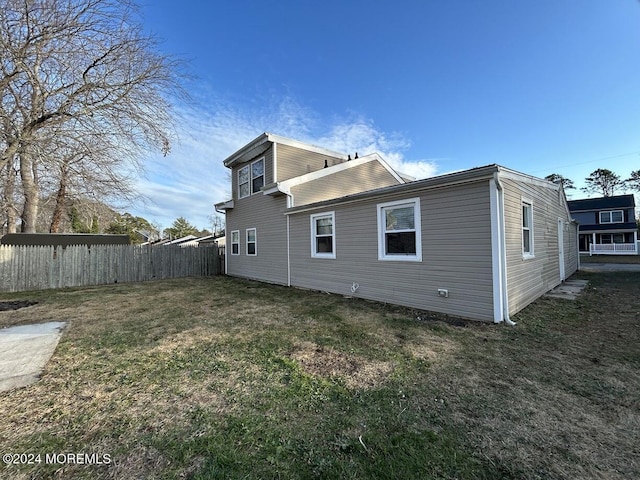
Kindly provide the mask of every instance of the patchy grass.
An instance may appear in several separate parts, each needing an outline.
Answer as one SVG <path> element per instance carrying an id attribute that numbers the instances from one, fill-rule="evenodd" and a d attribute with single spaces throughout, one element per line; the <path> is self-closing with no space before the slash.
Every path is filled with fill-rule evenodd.
<path id="1" fill-rule="evenodd" d="M 42 464 L 0 466 L 0 478 L 293 478 L 579 479 L 624 479 L 640 477 L 637 434 L 640 429 L 640 273 L 580 274 L 592 284 L 576 302 L 542 298 L 516 316 L 517 327 L 496 326 L 423 315 L 402 308 L 228 278 L 184 279 L 140 284 L 0 295 L 0 300 L 37 300 L 38 305 L 0 313 L 0 326 L 59 320 L 71 322 L 39 383 L 0 395 L 0 453 L 41 453 Z M 45 453 L 108 453 L 112 461 L 106 465 L 45 464 Z"/>

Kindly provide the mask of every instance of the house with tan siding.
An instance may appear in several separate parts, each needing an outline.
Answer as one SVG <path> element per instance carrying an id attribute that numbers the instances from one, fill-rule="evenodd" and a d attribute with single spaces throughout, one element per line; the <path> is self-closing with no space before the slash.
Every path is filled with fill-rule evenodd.
<path id="1" fill-rule="evenodd" d="M 578 229 L 569 212 L 562 186 L 496 165 L 491 165 L 415 181 L 393 170 L 377 153 L 356 158 L 265 132 L 223 161 L 232 173 L 232 198 L 215 206 L 226 215 L 227 246 L 226 251 L 227 274 L 274 283 L 353 296 L 488 322 L 509 322 L 511 316 L 573 274 L 578 268 Z"/>

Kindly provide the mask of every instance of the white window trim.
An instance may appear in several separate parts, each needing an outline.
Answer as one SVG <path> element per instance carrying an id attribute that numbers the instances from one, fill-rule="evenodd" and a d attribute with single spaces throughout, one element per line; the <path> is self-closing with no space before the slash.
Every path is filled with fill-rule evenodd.
<path id="1" fill-rule="evenodd" d="M 310 215 L 311 246 L 311 257 L 317 258 L 336 259 L 336 236 L 335 213 L 334 211 L 319 213 Z M 332 253 L 324 252 L 317 252 L 317 244 L 316 239 L 317 235 L 316 228 L 316 220 L 320 218 L 325 218 L 330 216 L 332 223 Z"/>
<path id="2" fill-rule="evenodd" d="M 624 211 L 622 210 L 610 210 L 606 211 L 601 211 L 598 213 L 599 217 L 600 224 L 609 224 L 620 223 L 624 223 Z M 621 215 L 623 219 L 619 222 L 614 222 L 612 219 L 613 213 L 617 213 L 618 211 Z M 602 214 L 604 213 L 608 214 L 609 217 L 609 221 L 603 222 L 602 219 Z"/>
<path id="3" fill-rule="evenodd" d="M 412 198 L 378 204 L 376 205 L 377 211 L 378 247 L 378 260 L 383 261 L 395 261 L 418 262 L 422 262 L 421 222 L 420 197 Z M 384 214 L 384 209 L 388 207 L 413 204 L 414 210 L 414 223 L 416 247 L 416 255 L 390 255 L 385 253 L 385 246 L 386 220 Z"/>
<path id="4" fill-rule="evenodd" d="M 254 226 L 254 228 L 247 228 L 246 230 L 245 245 L 246 247 L 245 252 L 246 256 L 257 256 L 257 230 Z M 250 255 L 248 246 L 250 242 L 249 241 L 249 233 L 250 231 L 254 231 L 254 235 L 255 241 L 251 243 L 255 243 L 255 253 L 251 254 Z"/>
<path id="5" fill-rule="evenodd" d="M 251 167 L 250 165 L 246 165 L 238 170 L 237 173 L 237 184 L 238 198 L 240 199 L 245 198 L 251 195 Z M 246 169 L 250 170 L 249 171 L 249 179 L 247 183 L 248 183 L 249 189 L 249 194 L 242 196 L 241 193 L 240 173 Z"/>
<path id="6" fill-rule="evenodd" d="M 262 173 L 263 181 L 263 187 L 266 183 L 266 162 L 265 157 L 260 157 L 262 158 L 257 159 L 249 164 L 244 166 L 237 171 L 237 180 L 238 198 L 240 199 L 249 197 L 260 192 L 260 190 L 256 191 L 253 191 L 253 179 L 254 181 L 253 172 L 253 165 L 261 161 L 263 162 L 263 175 Z M 249 169 L 249 178 L 248 182 L 249 186 L 249 194 L 247 195 L 241 196 L 240 191 L 240 172 L 245 169 Z"/>
<path id="7" fill-rule="evenodd" d="M 254 192 L 253 189 L 253 179 L 254 181 L 253 172 L 253 165 L 257 163 L 262 161 L 263 163 L 263 172 L 261 176 L 263 177 L 263 186 L 267 183 L 265 182 L 266 176 L 266 164 L 265 157 L 263 157 L 256 160 L 251 163 L 250 174 L 250 187 L 251 195 L 253 195 L 260 192 L 260 190 Z"/>
<path id="8" fill-rule="evenodd" d="M 535 258 L 534 230 L 534 205 L 533 200 L 526 198 L 521 198 L 521 202 L 520 209 L 522 216 L 523 207 L 526 203 L 530 208 L 531 213 L 530 220 L 529 232 L 530 244 L 530 252 L 525 252 L 524 245 L 524 233 L 523 218 L 520 219 L 521 231 L 521 241 L 522 255 L 523 259 L 530 259 Z"/>
<path id="9" fill-rule="evenodd" d="M 240 231 L 238 230 L 233 230 L 235 231 L 231 231 L 231 247 L 230 254 L 236 256 L 240 255 Z M 234 243 L 238 245 L 238 253 L 233 254 L 233 247 Z M 237 234 L 237 242 L 233 242 L 233 238 L 234 234 Z"/>

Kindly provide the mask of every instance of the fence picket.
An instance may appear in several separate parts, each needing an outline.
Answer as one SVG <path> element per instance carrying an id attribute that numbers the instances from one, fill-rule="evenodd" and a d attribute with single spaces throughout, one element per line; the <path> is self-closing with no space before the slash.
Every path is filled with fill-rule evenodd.
<path id="1" fill-rule="evenodd" d="M 66 247 L 0 245 L 0 291 L 9 292 L 118 283 L 134 282 L 190 276 L 210 276 L 222 273 L 220 256 L 225 254 L 215 246 L 207 247 L 152 246 L 106 245 L 89 246 L 78 245 Z"/>

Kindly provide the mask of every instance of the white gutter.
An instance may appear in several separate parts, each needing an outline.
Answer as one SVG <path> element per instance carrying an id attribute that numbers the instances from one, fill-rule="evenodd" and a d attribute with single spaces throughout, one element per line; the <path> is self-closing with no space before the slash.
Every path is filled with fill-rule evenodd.
<path id="1" fill-rule="evenodd" d="M 500 180 L 500 171 L 494 173 L 493 177 L 497 190 L 496 194 L 497 220 L 499 227 L 498 235 L 499 253 L 500 257 L 499 266 L 500 270 L 499 279 L 500 286 L 499 288 L 501 295 L 500 309 L 502 314 L 502 320 L 508 325 L 513 326 L 517 324 L 511 320 L 509 314 L 507 279 L 507 261 L 506 242 L 505 221 L 504 190 Z M 497 296 L 494 291 L 494 298 Z"/>

